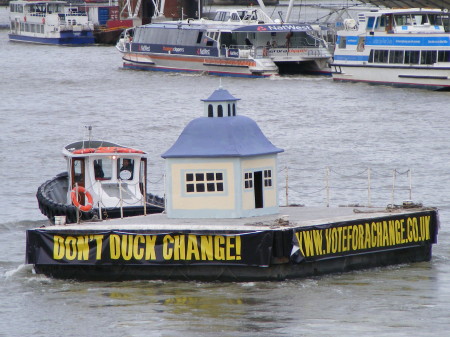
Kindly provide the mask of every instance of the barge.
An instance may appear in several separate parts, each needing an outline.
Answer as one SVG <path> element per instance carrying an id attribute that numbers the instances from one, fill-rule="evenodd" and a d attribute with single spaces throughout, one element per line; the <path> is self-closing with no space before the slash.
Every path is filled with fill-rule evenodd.
<path id="1" fill-rule="evenodd" d="M 432 256 L 432 245 L 437 242 L 439 223 L 438 210 L 407 202 L 401 207 L 382 208 L 340 207 L 279 207 L 277 155 L 284 151 L 272 144 L 253 120 L 237 113 L 237 99 L 226 90 L 220 88 L 204 101 L 203 117 L 196 118 L 187 125 L 177 140 L 162 156 L 165 160 L 165 209 L 163 213 L 99 221 L 88 221 L 67 225 L 44 226 L 27 231 L 26 263 L 34 265 L 35 272 L 57 278 L 85 280 L 105 280 L 112 281 L 154 279 L 172 280 L 241 281 L 283 280 L 381 266 L 430 260 Z"/>

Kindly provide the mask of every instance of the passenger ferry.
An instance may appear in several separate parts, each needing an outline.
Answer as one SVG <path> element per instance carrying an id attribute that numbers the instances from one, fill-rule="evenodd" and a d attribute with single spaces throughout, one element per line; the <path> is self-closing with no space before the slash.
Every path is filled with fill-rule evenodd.
<path id="1" fill-rule="evenodd" d="M 87 14 L 76 7 L 70 6 L 66 1 L 47 1 L 10 1 L 10 28 L 9 37 L 10 41 L 44 44 L 69 45 L 81 45 L 92 44 L 95 42 L 93 34 L 94 26 L 89 20 Z"/>
<path id="2" fill-rule="evenodd" d="M 447 28 L 449 17 L 446 11 L 442 11 L 438 9 L 411 9 L 397 9 L 375 10 L 358 14 L 358 20 L 348 19 L 344 21 L 344 29 L 339 31 L 332 66 L 332 80 L 339 81 L 364 82 L 402 87 L 415 87 L 436 90 L 450 90 L 450 36 Z"/>
<path id="3" fill-rule="evenodd" d="M 116 46 L 123 55 L 123 68 L 147 70 L 197 72 L 225 76 L 265 77 L 282 73 L 300 73 L 329 74 L 328 63 L 331 59 L 331 54 L 328 50 L 325 41 L 317 36 L 310 24 L 289 24 L 273 20 L 259 8 L 250 8 L 246 9 L 230 9 L 218 10 L 212 19 L 206 19 L 162 22 L 144 25 L 125 31 Z"/>
<path id="4" fill-rule="evenodd" d="M 57 222 L 74 223 L 84 220 L 119 218 L 131 216 L 162 212 L 164 208 L 164 199 L 147 192 L 147 163 L 146 152 L 101 140 L 85 140 L 72 143 L 64 147 L 62 151 L 67 163 L 67 171 L 59 174 L 55 177 L 45 182 L 38 188 L 37 197 L 40 210 L 53 223 Z"/>

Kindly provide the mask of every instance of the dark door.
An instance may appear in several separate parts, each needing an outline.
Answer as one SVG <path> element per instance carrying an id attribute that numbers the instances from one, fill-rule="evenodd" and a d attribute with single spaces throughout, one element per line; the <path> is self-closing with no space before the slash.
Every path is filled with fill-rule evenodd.
<path id="1" fill-rule="evenodd" d="M 256 171 L 258 172 L 254 172 L 254 190 L 255 204 L 255 208 L 263 208 L 263 184 L 262 171 Z"/>

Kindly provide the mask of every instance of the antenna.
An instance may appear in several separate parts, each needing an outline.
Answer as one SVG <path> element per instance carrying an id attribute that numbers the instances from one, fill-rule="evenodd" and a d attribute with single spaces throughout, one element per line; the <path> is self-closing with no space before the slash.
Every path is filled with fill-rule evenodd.
<path id="1" fill-rule="evenodd" d="M 92 135 L 92 127 L 90 124 L 89 126 L 85 126 L 86 129 L 87 127 L 88 133 L 88 141 L 91 141 Z"/>

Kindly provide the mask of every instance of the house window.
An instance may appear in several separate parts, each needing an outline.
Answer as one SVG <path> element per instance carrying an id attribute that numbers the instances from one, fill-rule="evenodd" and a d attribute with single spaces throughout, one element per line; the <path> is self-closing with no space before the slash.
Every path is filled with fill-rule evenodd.
<path id="1" fill-rule="evenodd" d="M 247 173 L 245 173 L 244 178 L 244 183 L 245 189 L 252 189 L 253 187 L 253 173 L 251 172 Z"/>
<path id="2" fill-rule="evenodd" d="M 223 117 L 223 109 L 222 105 L 219 105 L 218 108 L 218 117 Z"/>
<path id="3" fill-rule="evenodd" d="M 193 193 L 216 192 L 224 192 L 223 172 L 202 172 L 190 173 L 190 172 L 185 174 L 186 188 L 186 193 Z"/>
<path id="4" fill-rule="evenodd" d="M 208 117 L 213 117 L 213 107 L 210 103 L 208 106 Z"/>
<path id="5" fill-rule="evenodd" d="M 267 187 L 271 187 L 272 185 L 272 175 L 271 170 L 264 170 L 264 186 Z"/>

